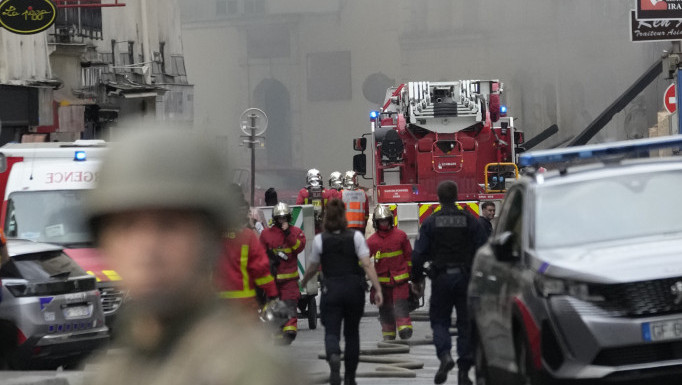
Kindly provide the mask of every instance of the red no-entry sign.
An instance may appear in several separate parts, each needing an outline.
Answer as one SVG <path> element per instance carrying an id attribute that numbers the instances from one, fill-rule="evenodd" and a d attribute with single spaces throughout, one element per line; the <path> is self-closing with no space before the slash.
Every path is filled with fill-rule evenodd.
<path id="1" fill-rule="evenodd" d="M 664 94 L 664 105 L 667 111 L 672 114 L 676 112 L 677 106 L 676 93 L 676 89 L 675 84 L 671 84 L 666 90 Z"/>

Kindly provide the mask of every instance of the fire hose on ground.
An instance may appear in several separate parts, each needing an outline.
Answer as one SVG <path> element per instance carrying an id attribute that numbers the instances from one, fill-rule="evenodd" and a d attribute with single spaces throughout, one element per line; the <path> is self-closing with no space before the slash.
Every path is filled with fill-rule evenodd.
<path id="1" fill-rule="evenodd" d="M 361 348 L 359 359 L 359 363 L 366 363 L 381 364 L 374 368 L 374 371 L 358 371 L 355 378 L 415 378 L 417 374 L 416 370 L 424 368 L 424 362 L 408 358 L 403 356 L 397 357 L 387 357 L 388 355 L 403 354 L 410 354 L 410 346 L 425 345 L 429 345 L 433 344 L 432 338 L 428 336 L 422 339 L 383 341 L 379 341 L 376 348 Z M 314 373 L 308 376 L 311 384 L 323 384 L 329 382 L 329 372 L 325 373 Z M 416 313 L 412 315 L 413 320 L 423 318 L 428 321 L 428 315 Z M 320 352 L 317 358 L 326 360 L 326 353 Z M 450 334 L 456 336 L 456 329 L 451 327 Z M 371 312 L 367 312 L 365 316 L 371 316 Z"/>

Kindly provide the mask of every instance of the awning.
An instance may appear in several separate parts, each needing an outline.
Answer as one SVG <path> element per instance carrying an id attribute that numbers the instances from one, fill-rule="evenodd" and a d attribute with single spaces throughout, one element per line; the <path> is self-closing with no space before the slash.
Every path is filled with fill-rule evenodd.
<path id="1" fill-rule="evenodd" d="M 140 92 L 138 93 L 122 93 L 122 96 L 127 99 L 136 98 L 140 98 L 155 97 L 159 95 L 157 92 Z"/>
<path id="2" fill-rule="evenodd" d="M 96 102 L 92 99 L 82 99 L 75 96 L 69 94 L 62 90 L 55 90 L 53 93 L 53 97 L 56 102 L 62 107 L 66 106 L 75 105 L 92 105 Z"/>

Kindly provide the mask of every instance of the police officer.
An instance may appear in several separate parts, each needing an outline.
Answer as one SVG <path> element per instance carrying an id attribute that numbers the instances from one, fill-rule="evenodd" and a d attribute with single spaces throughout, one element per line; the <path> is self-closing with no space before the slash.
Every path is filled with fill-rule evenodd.
<path id="1" fill-rule="evenodd" d="M 313 249 L 302 282 L 302 287 L 316 275 L 321 265 L 323 275 L 322 296 L 320 304 L 322 324 L 325 328 L 325 350 L 330 369 L 330 385 L 337 385 L 341 384 L 340 367 L 341 357 L 340 340 L 342 325 L 345 340 L 344 363 L 345 370 L 344 385 L 356 385 L 355 377 L 359 359 L 360 343 L 359 326 L 364 310 L 365 296 L 363 271 L 369 277 L 376 292 L 374 299 L 376 306 L 382 306 L 383 297 L 376 273 L 369 257 L 370 253 L 364 237 L 358 232 L 347 228 L 343 202 L 334 198 L 329 204 L 324 221 L 325 232 L 314 236 Z"/>
<path id="2" fill-rule="evenodd" d="M 427 218 L 422 225 L 412 255 L 412 271 L 413 291 L 420 296 L 424 293 L 424 262 L 430 261 L 429 276 L 432 282 L 429 314 L 437 355 L 440 361 L 440 365 L 434 379 L 435 384 L 444 383 L 450 370 L 455 366 L 451 353 L 451 338 L 449 332 L 453 305 L 456 309 L 456 313 L 458 368 L 458 385 L 472 385 L 468 373 L 473 363 L 472 335 L 467 306 L 467 289 L 470 277 L 470 268 L 475 251 L 486 241 L 486 234 L 476 217 L 456 206 L 457 194 L 457 186 L 452 180 L 439 183 L 437 192 L 441 210 Z"/>
<path id="3" fill-rule="evenodd" d="M 285 357 L 276 357 L 268 348 L 252 318 L 245 316 L 228 304 L 219 307 L 211 275 L 219 255 L 222 234 L 235 212 L 225 179 L 228 171 L 215 147 L 186 132 L 174 129 L 146 129 L 140 126 L 137 131 L 123 137 L 109 151 L 100 169 L 97 188 L 89 194 L 86 205 L 88 217 L 103 257 L 124 279 L 120 282 L 128 291 L 130 298 L 120 310 L 117 349 L 102 353 L 97 363 L 86 366 L 84 383 L 96 385 L 175 385 L 195 383 L 202 384 L 302 384 L 303 380 Z"/>

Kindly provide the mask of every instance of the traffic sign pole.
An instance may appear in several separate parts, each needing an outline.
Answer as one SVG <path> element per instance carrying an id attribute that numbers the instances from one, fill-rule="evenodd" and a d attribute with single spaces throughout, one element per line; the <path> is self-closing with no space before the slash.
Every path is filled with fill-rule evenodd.
<path id="1" fill-rule="evenodd" d="M 678 134 L 682 134 L 682 119 L 679 118 L 679 112 L 681 107 L 680 104 L 679 90 L 681 89 L 682 81 L 682 69 L 677 68 L 675 85 L 676 89 L 676 113 L 675 115 L 677 119 L 678 125 Z"/>

